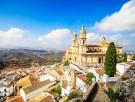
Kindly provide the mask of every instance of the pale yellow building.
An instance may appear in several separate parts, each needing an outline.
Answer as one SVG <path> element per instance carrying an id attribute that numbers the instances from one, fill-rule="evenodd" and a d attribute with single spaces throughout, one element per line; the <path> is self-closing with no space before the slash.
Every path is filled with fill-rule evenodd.
<path id="1" fill-rule="evenodd" d="M 105 57 L 106 52 L 110 42 L 103 36 L 97 45 L 87 45 L 86 43 L 87 39 L 86 36 L 86 32 L 84 26 L 82 26 L 82 28 L 80 32 L 80 39 L 78 40 L 77 34 L 75 31 L 73 39 L 72 46 L 71 48 L 67 49 L 64 59 L 64 60 L 68 60 L 72 63 L 77 65 L 86 66 L 92 66 L 103 65 Z M 115 45 L 117 54 L 120 55 L 123 53 L 122 49 L 124 48 L 120 45 Z"/>

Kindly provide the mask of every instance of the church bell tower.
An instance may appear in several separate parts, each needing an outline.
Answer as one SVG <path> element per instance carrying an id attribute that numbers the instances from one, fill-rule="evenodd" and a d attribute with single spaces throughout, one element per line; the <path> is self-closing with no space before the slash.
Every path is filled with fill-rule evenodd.
<path id="1" fill-rule="evenodd" d="M 72 46 L 72 62 L 77 64 L 77 58 L 79 45 L 78 41 L 77 34 L 75 31 L 74 34 Z"/>
<path id="2" fill-rule="evenodd" d="M 79 50 L 80 54 L 86 53 L 86 34 L 85 27 L 83 25 L 82 28 L 80 32 L 80 41 Z"/>

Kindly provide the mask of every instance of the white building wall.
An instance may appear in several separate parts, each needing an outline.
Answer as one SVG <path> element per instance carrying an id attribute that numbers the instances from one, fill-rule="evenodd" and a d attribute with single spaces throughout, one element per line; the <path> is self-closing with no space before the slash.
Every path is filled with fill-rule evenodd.
<path id="1" fill-rule="evenodd" d="M 9 96 L 15 91 L 15 86 L 11 85 L 13 86 L 7 87 L 0 87 L 0 96 L 6 96 L 4 95 Z M 6 88 L 6 92 L 5 90 Z"/>
<path id="2" fill-rule="evenodd" d="M 84 83 L 86 82 L 84 82 L 80 79 L 77 77 L 76 80 L 76 84 L 77 88 L 79 88 L 82 92 L 86 92 L 87 90 L 87 85 Z"/>
<path id="3" fill-rule="evenodd" d="M 116 70 L 121 74 L 119 75 L 123 75 L 127 70 L 129 66 L 129 65 L 122 63 L 116 65 Z"/>
<path id="4" fill-rule="evenodd" d="M 20 94 L 25 102 L 26 102 L 26 95 L 24 91 L 22 90 L 24 89 L 20 89 Z"/>

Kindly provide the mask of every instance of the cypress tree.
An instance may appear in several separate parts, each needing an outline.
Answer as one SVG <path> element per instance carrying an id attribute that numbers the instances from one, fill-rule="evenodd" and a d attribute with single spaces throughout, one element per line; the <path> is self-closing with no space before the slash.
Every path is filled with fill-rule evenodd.
<path id="1" fill-rule="evenodd" d="M 105 74 L 106 74 L 111 77 L 113 77 L 116 72 L 116 65 L 117 61 L 116 56 L 116 50 L 114 42 L 111 42 L 108 47 L 105 57 L 104 68 Z"/>
<path id="2" fill-rule="evenodd" d="M 123 62 L 127 62 L 127 54 L 125 52 L 123 55 Z"/>
<path id="3" fill-rule="evenodd" d="M 135 61 L 135 55 L 133 55 L 132 60 Z"/>

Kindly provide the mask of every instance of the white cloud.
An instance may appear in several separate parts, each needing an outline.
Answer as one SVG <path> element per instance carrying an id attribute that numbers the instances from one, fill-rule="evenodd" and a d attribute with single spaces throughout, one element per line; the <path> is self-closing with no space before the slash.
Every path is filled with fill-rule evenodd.
<path id="1" fill-rule="evenodd" d="M 119 32 L 130 31 L 135 30 L 135 0 L 130 0 L 132 1 L 129 1 L 123 5 L 121 9 L 117 12 L 113 13 L 112 15 L 108 16 L 101 20 L 101 22 L 96 23 L 94 28 L 99 30 L 103 32 Z"/>
<path id="2" fill-rule="evenodd" d="M 28 36 L 30 35 L 28 31 L 26 30 L 25 30 L 18 28 L 12 28 L 6 31 L 1 31 L 0 29 L 0 48 L 25 48 L 23 47 L 30 48 L 40 48 L 49 49 L 47 48 L 52 49 L 57 49 L 62 50 L 68 47 L 70 47 L 68 46 L 72 43 L 71 36 L 71 31 L 68 29 L 59 29 L 53 30 L 46 34 L 40 35 L 36 38 L 32 36 Z"/>
<path id="3" fill-rule="evenodd" d="M 1 37 L 0 43 L 0 47 L 5 47 L 3 48 L 8 47 L 17 47 L 18 45 L 18 43 L 22 43 L 22 42 L 24 39 L 25 30 L 24 32 L 22 29 L 16 28 L 12 28 L 7 31 L 0 31 L 0 39 Z"/>
<path id="4" fill-rule="evenodd" d="M 115 44 L 119 44 L 124 46 L 129 44 L 129 41 L 124 39 L 121 33 L 117 33 L 119 34 L 114 34 L 109 36 L 105 35 L 104 35 L 109 42 L 114 42 Z M 90 44 L 95 44 L 99 43 L 99 42 L 101 39 L 103 35 L 102 35 L 92 32 L 88 33 L 87 34 L 87 43 Z"/>
<path id="5" fill-rule="evenodd" d="M 119 43 L 124 46 L 125 46 L 129 45 L 129 41 L 127 40 L 123 40 Z"/>
<path id="6" fill-rule="evenodd" d="M 112 37 L 111 35 L 109 40 L 115 42 L 119 41 L 122 37 L 122 34 L 118 33 L 119 34 L 113 34 Z"/>
<path id="7" fill-rule="evenodd" d="M 135 32 L 133 33 L 130 34 L 131 37 L 135 37 Z"/>
<path id="8" fill-rule="evenodd" d="M 87 43 L 90 44 L 95 44 L 99 41 L 100 37 L 100 35 L 96 33 L 92 32 L 88 32 L 90 33 L 87 33 Z"/>
<path id="9" fill-rule="evenodd" d="M 69 47 L 69 46 L 72 42 L 72 41 L 71 37 L 72 39 L 71 32 L 69 29 L 55 29 L 57 30 L 52 30 L 50 33 L 42 35 L 39 37 L 39 41 L 43 42 L 41 43 L 45 45 L 43 46 L 46 46 L 48 48 L 60 49 L 64 49 L 68 47 Z"/>
<path id="10" fill-rule="evenodd" d="M 121 33 L 117 33 L 119 34 L 114 34 L 109 37 L 108 37 L 110 42 L 114 42 L 116 44 L 120 45 L 125 46 L 129 45 L 129 41 L 123 37 Z"/>

